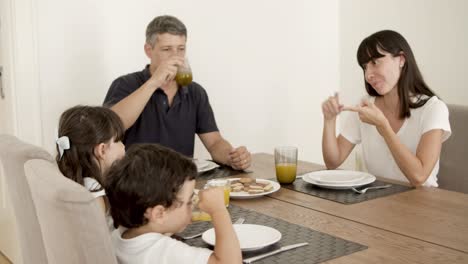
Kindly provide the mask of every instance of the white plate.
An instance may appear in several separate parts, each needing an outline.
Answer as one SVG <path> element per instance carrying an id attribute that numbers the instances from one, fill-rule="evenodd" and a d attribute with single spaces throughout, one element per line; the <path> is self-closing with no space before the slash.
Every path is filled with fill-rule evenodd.
<path id="1" fill-rule="evenodd" d="M 233 226 L 238 238 L 240 243 L 240 247 L 242 251 L 250 251 L 260 249 L 267 246 L 271 245 L 279 241 L 282 237 L 281 233 L 277 230 L 268 226 L 248 224 L 235 224 Z M 215 235 L 214 228 L 211 228 L 203 233 L 202 237 L 203 241 L 210 245 L 215 246 Z"/>
<path id="2" fill-rule="evenodd" d="M 335 189 L 348 189 L 361 186 L 372 183 L 376 180 L 375 176 L 368 173 L 357 171 L 335 170 L 326 170 L 313 172 L 308 173 L 303 176 L 303 180 L 307 182 L 324 188 Z M 344 180 L 340 181 L 339 180 L 341 176 Z"/>
<path id="3" fill-rule="evenodd" d="M 317 179 L 315 180 L 323 184 L 351 184 L 357 182 L 362 181 L 366 176 L 361 173 L 357 173 L 353 170 L 351 174 L 349 170 L 345 173 L 339 173 L 336 171 L 338 173 L 335 173 L 329 174 L 331 173 L 321 175 L 315 178 Z"/>
<path id="4" fill-rule="evenodd" d="M 219 167 L 219 165 L 211 161 L 205 160 L 194 159 L 193 161 L 194 163 L 197 167 L 197 172 L 200 173 L 204 172 L 209 171 L 218 167 Z"/>
<path id="5" fill-rule="evenodd" d="M 256 179 L 257 182 L 262 183 L 270 183 L 273 187 L 273 189 L 269 191 L 261 193 L 255 194 L 248 194 L 250 193 L 244 191 L 240 192 L 230 192 L 230 197 L 234 199 L 248 199 L 260 197 L 269 194 L 273 193 L 279 190 L 280 188 L 280 184 L 274 181 L 272 181 L 264 179 Z M 239 178 L 230 178 L 232 179 L 227 179 L 232 182 L 233 181 L 241 179 Z"/>

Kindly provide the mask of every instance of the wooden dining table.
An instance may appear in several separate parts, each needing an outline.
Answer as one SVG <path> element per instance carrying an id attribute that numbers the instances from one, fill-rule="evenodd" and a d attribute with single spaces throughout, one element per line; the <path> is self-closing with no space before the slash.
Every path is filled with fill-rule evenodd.
<path id="1" fill-rule="evenodd" d="M 233 204 L 318 231 L 368 246 L 368 249 L 327 261 L 326 263 L 468 263 L 468 195 L 436 188 L 429 188 L 421 187 L 407 191 L 354 204 L 343 204 L 284 188 L 272 194 L 260 198 L 245 200 L 231 200 Z M 275 177 L 274 159 L 272 154 L 258 153 L 252 155 L 251 173 L 245 173 L 234 176 L 270 179 Z M 298 175 L 308 172 L 326 169 L 322 165 L 298 161 Z"/>

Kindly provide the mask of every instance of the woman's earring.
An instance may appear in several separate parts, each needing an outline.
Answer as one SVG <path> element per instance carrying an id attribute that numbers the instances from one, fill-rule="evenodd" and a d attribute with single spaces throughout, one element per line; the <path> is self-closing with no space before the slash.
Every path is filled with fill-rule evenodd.
<path id="1" fill-rule="evenodd" d="M 400 68 L 402 68 L 404 65 L 405 64 L 400 64 Z"/>

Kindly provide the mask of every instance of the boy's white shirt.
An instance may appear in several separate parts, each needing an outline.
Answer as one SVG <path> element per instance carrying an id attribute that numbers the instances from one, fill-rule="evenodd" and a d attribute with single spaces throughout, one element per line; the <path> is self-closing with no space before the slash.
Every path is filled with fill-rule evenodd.
<path id="1" fill-rule="evenodd" d="M 112 240 L 117 258 L 120 264 L 150 264 L 159 263 L 163 264 L 176 263 L 183 263 L 206 264 L 212 253 L 211 250 L 204 248 L 193 247 L 170 237 L 157 233 L 148 233 L 129 239 L 122 238 L 122 233 L 127 229 L 120 227 L 112 232 Z"/>

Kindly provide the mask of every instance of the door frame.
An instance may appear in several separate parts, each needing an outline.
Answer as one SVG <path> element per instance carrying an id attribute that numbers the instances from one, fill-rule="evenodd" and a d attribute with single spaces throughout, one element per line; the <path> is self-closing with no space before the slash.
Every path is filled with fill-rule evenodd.
<path id="1" fill-rule="evenodd" d="M 5 81 L 8 85 L 5 93 L 9 93 L 12 123 L 12 134 L 22 140 L 32 144 L 42 146 L 43 142 L 41 95 L 39 72 L 39 57 L 37 36 L 38 32 L 37 5 L 37 0 L 0 0 L 0 6 L 5 12 L 0 13 L 3 15 L 2 34 L 6 39 L 3 43 L 7 43 L 8 47 L 1 47 L 5 49 L 8 48 L 8 56 L 4 60 L 4 77 L 9 79 Z M 14 263 L 22 263 L 21 253 L 16 232 L 16 222 L 13 209 L 9 200 L 8 189 L 2 176 L 2 168 L 0 168 L 0 220 L 1 224 L 0 250 L 6 257 Z"/>
<path id="2" fill-rule="evenodd" d="M 12 91 L 14 112 L 15 136 L 24 141 L 39 146 L 43 146 L 43 138 L 41 97 L 40 80 L 38 43 L 37 36 L 38 32 L 37 5 L 38 0 L 2 0 L 10 3 L 11 27 L 10 26 L 12 49 L 11 55 L 12 67 L 11 71 L 12 81 Z"/>

